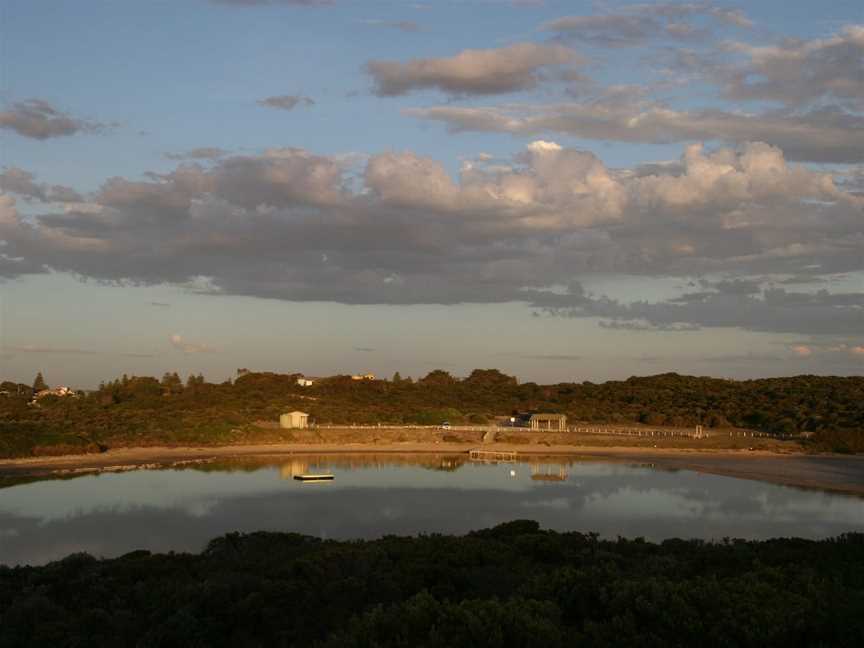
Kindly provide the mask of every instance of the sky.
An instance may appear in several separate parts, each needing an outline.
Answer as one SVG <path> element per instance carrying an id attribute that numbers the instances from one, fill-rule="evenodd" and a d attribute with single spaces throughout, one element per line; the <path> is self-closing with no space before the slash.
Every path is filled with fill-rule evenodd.
<path id="1" fill-rule="evenodd" d="M 273 0 L 97 1 L 8 0 L 0 4 L 0 378 L 29 382 L 41 370 L 48 383 L 87 388 L 120 375 L 203 374 L 210 380 L 228 380 L 238 368 L 319 375 L 366 372 L 419 377 L 438 367 L 460 375 L 492 366 L 531 382 L 598 381 L 671 371 L 736 378 L 802 374 L 861 375 L 864 370 L 864 8 L 858 0 L 650 3 L 508 0 L 446 1 Z"/>

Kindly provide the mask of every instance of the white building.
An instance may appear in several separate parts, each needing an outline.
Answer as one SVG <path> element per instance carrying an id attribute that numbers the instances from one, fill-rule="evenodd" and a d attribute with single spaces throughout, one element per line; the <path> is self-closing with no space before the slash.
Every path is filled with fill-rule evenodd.
<path id="1" fill-rule="evenodd" d="M 76 394 L 74 390 L 65 386 L 61 386 L 50 389 L 45 389 L 38 392 L 34 395 L 34 399 L 38 400 L 38 399 L 49 396 L 65 397 L 70 396 L 75 396 Z"/>
<path id="2" fill-rule="evenodd" d="M 282 414 L 280 417 L 280 427 L 285 429 L 308 428 L 308 423 L 309 415 L 310 414 L 298 411 L 294 411 Z"/>

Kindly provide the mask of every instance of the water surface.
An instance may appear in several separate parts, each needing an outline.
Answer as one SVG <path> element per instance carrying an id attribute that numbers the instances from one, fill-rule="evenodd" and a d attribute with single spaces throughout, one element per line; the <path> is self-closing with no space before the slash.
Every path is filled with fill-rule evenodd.
<path id="1" fill-rule="evenodd" d="M 588 461 L 481 464 L 466 462 L 463 456 L 398 458 L 326 456 L 276 463 L 244 460 L 193 467 L 113 473 L 30 483 L 0 490 L 0 564 L 40 564 L 80 551 L 110 558 L 140 548 L 156 551 L 200 551 L 211 538 L 232 531 L 293 531 L 328 538 L 373 538 L 388 534 L 461 533 L 518 518 L 536 519 L 543 527 L 564 531 L 596 532 L 605 537 L 640 536 L 653 540 L 675 537 L 718 539 L 726 537 L 761 538 L 784 536 L 823 538 L 850 531 L 864 532 L 864 499 L 681 470 L 662 470 L 649 466 Z M 334 482 L 306 484 L 292 480 L 294 473 L 333 472 Z"/>

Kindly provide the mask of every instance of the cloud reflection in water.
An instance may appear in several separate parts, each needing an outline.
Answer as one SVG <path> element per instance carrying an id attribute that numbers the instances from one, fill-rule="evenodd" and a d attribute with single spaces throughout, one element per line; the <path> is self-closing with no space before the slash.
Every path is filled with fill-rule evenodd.
<path id="1" fill-rule="evenodd" d="M 0 563 L 43 563 L 79 551 L 109 557 L 140 548 L 156 551 L 199 551 L 209 539 L 230 531 L 283 530 L 334 538 L 371 538 L 387 534 L 460 533 L 517 518 L 532 518 L 548 529 L 598 532 L 603 536 L 642 536 L 656 541 L 668 537 L 722 538 L 727 537 L 763 538 L 777 536 L 827 537 L 849 531 L 864 531 L 864 499 L 685 471 L 664 471 L 607 463 L 468 465 L 423 464 L 323 459 L 310 465 L 273 464 L 208 466 L 203 470 L 161 470 L 90 476 L 64 481 L 45 481 L 3 489 L 0 504 Z M 308 485 L 290 479 L 299 470 L 330 470 L 338 476 L 333 483 Z"/>

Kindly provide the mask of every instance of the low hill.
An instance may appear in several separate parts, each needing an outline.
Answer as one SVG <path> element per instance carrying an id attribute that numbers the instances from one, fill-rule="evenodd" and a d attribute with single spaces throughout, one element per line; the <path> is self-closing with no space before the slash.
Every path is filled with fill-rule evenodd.
<path id="1" fill-rule="evenodd" d="M 217 444 L 235 441 L 236 431 L 258 420 L 276 421 L 281 412 L 297 409 L 310 413 L 312 422 L 336 424 L 439 424 L 445 420 L 453 424 L 484 424 L 495 417 L 533 411 L 564 413 L 571 422 L 635 423 L 685 427 L 745 427 L 775 434 L 809 434 L 813 448 L 845 452 L 864 452 L 864 377 L 801 376 L 740 381 L 680 375 L 672 373 L 602 383 L 518 384 L 515 378 L 487 368 L 460 380 L 439 369 L 419 380 L 354 380 L 349 376 L 334 376 L 305 387 L 297 383 L 298 374 L 244 373 L 235 380 L 219 384 L 208 383 L 200 376 L 190 376 L 185 385 L 176 374 L 166 374 L 161 380 L 151 377 L 127 377 L 104 384 L 96 391 L 74 397 L 45 397 L 33 406 L 27 398 L 11 395 L 0 396 L 0 457 L 101 449 L 108 446 L 171 444 Z"/>

